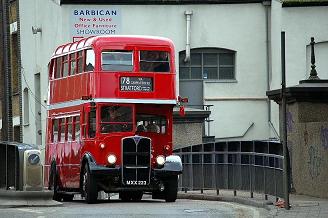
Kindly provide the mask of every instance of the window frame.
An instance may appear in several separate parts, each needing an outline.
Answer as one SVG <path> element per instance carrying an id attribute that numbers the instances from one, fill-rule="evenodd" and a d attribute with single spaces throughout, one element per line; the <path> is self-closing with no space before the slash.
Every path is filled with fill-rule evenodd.
<path id="1" fill-rule="evenodd" d="M 191 54 L 190 61 L 186 63 L 184 63 L 185 53 L 185 51 L 183 51 L 179 52 L 179 80 L 184 81 L 202 80 L 207 81 L 235 81 L 236 79 L 236 52 L 232 50 L 225 49 L 219 48 L 197 48 L 191 50 Z M 220 69 L 222 68 L 231 68 L 233 69 L 232 76 L 231 78 L 224 79 L 220 79 Z M 205 64 L 205 60 L 204 56 L 210 54 L 215 54 L 216 56 L 217 63 L 215 65 L 211 64 Z M 232 56 L 232 64 L 221 64 L 220 57 L 223 54 L 227 54 Z M 205 71 L 203 70 L 207 68 L 216 68 L 216 78 L 209 78 L 208 73 L 205 77 Z M 195 68 L 201 68 L 201 78 L 192 78 L 192 69 Z M 197 55 L 195 54 L 199 54 L 201 58 L 201 60 L 200 64 L 195 63 L 195 65 L 192 61 L 192 55 Z M 181 77 L 181 72 L 184 70 L 182 69 L 187 70 L 188 75 L 185 79 Z"/>
<path id="2" fill-rule="evenodd" d="M 61 74 L 61 78 L 63 78 L 68 77 L 70 72 L 69 73 L 70 69 L 70 63 L 69 58 L 70 60 L 70 54 L 66 54 L 61 57 L 62 59 L 62 63 Z M 67 64 L 67 75 L 64 76 L 64 72 L 65 64 Z M 66 61 L 65 59 L 66 56 Z"/>
<path id="3" fill-rule="evenodd" d="M 145 73 L 170 73 L 171 71 L 172 66 L 171 65 L 171 52 L 166 50 L 158 50 L 142 49 L 137 51 L 138 53 L 139 61 L 138 59 L 139 70 L 140 72 Z M 143 59 L 141 58 L 142 54 L 141 53 L 144 52 L 158 52 L 158 54 L 160 58 L 160 53 L 165 52 L 167 56 L 167 60 L 157 60 Z M 153 70 L 144 70 L 142 69 L 142 65 L 143 63 L 146 63 L 150 66 L 155 63 L 159 63 L 158 64 L 156 67 L 153 67 Z M 160 66 L 158 65 L 161 64 L 168 64 L 168 70 L 166 71 L 161 71 L 163 70 L 158 71 L 154 69 Z"/>
<path id="4" fill-rule="evenodd" d="M 75 53 L 70 53 L 69 56 L 69 74 L 67 75 L 71 76 L 77 74 L 76 71 L 77 71 L 76 60 L 77 52 L 73 52 Z M 72 70 L 72 64 L 75 63 L 75 67 L 73 73 Z M 73 60 L 72 58 L 73 56 Z"/>
<path id="5" fill-rule="evenodd" d="M 100 65 L 101 71 L 108 72 L 133 72 L 133 70 L 135 66 L 135 60 L 134 51 L 132 50 L 102 50 L 100 56 Z M 118 66 L 122 66 L 131 67 L 131 69 L 129 70 L 109 70 L 103 69 L 103 54 L 105 53 L 117 53 L 130 54 L 131 56 L 131 65 L 125 65 L 119 64 L 115 65 L 113 64 L 111 65 Z M 109 63 L 108 65 L 110 65 Z"/>

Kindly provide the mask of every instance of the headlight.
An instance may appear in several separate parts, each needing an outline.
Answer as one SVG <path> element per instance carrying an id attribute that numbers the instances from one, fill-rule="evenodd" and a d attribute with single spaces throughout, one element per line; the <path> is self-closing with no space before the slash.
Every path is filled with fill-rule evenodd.
<path id="1" fill-rule="evenodd" d="M 165 164 L 165 157 L 161 155 L 160 155 L 156 157 L 156 160 L 157 164 L 161 166 Z"/>
<path id="2" fill-rule="evenodd" d="M 108 155 L 107 159 L 109 164 L 113 165 L 114 164 L 115 164 L 117 159 L 115 155 L 113 154 L 109 154 L 111 155 Z"/>
<path id="3" fill-rule="evenodd" d="M 39 164 L 40 160 L 40 156 L 37 154 L 31 154 L 28 158 L 28 160 L 29 164 L 34 165 L 35 165 Z"/>

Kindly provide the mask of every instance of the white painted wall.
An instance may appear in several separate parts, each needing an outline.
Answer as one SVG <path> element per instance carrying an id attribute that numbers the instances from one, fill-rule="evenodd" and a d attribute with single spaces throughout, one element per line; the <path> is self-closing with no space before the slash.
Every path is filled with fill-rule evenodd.
<path id="1" fill-rule="evenodd" d="M 242 139 L 265 139 L 274 136 L 268 125 L 268 111 L 265 92 L 267 88 L 265 7 L 261 4 L 164 5 L 107 5 L 64 5 L 60 6 L 53 1 L 46 1 L 42 0 L 28 1 L 20 0 L 22 65 L 27 84 L 23 80 L 22 91 L 27 85 L 34 91 L 34 73 L 41 72 L 41 96 L 46 97 L 48 81 L 47 77 L 47 65 L 52 53 L 57 46 L 72 40 L 70 26 L 71 10 L 81 8 L 111 8 L 121 10 L 121 23 L 120 34 L 147 35 L 154 35 L 168 37 L 174 41 L 176 48 L 176 61 L 178 65 L 178 52 L 185 50 L 186 24 L 184 12 L 191 9 L 193 13 L 191 20 L 191 48 L 206 47 L 226 48 L 236 51 L 236 81 L 232 83 L 212 82 L 205 82 L 204 87 L 205 104 L 213 104 L 211 119 L 215 120 L 211 126 L 211 133 L 220 138 L 241 136 L 253 122 L 254 123 Z M 280 33 L 282 29 L 287 33 L 287 84 L 293 85 L 305 77 L 308 68 L 306 64 L 306 46 L 309 42 L 311 36 L 316 37 L 316 41 L 328 41 L 328 18 L 327 7 L 281 8 L 280 1 L 272 0 L 269 25 L 270 31 L 270 59 L 271 89 L 280 88 Z M 30 112 L 31 124 L 23 128 L 23 136 L 24 142 L 31 143 L 35 142 L 35 125 L 33 121 L 34 105 Z M 278 127 L 278 118 L 277 107 L 273 102 L 272 109 L 273 124 Z M 46 123 L 46 109 L 42 109 L 43 141 L 44 145 Z M 31 26 L 42 27 L 42 33 L 32 35 Z M 35 104 L 32 96 L 30 96 L 31 105 Z M 322 58 L 326 55 L 324 44 Z M 315 16 L 310 15 L 315 12 Z"/>
<path id="2" fill-rule="evenodd" d="M 319 42 L 328 42 L 328 6 L 324 7 L 311 7 L 289 8 L 284 8 L 282 13 L 284 22 L 283 25 L 283 29 L 286 33 L 286 81 L 288 86 L 297 85 L 300 79 L 301 80 L 309 78 L 310 68 L 310 52 L 307 53 L 306 47 L 310 42 L 310 38 L 314 37 L 316 42 L 321 44 L 315 45 L 316 53 L 316 64 L 320 78 L 328 78 L 327 57 L 328 52 L 327 45 Z"/>

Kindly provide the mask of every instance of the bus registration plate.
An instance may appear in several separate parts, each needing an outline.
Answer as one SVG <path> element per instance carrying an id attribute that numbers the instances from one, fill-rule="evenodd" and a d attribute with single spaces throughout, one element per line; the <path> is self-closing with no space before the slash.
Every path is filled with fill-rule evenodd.
<path id="1" fill-rule="evenodd" d="M 137 92 L 149 92 L 153 91 L 153 85 L 152 78 L 142 77 L 120 77 L 120 91 Z"/>
<path id="2" fill-rule="evenodd" d="M 146 185 L 147 184 L 146 181 L 139 181 L 131 180 L 127 180 L 126 183 L 128 185 Z"/>

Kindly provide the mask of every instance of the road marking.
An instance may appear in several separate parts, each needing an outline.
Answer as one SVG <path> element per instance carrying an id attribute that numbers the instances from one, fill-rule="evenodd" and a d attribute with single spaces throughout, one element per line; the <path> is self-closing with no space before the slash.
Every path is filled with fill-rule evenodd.
<path id="1" fill-rule="evenodd" d="M 185 209 L 184 211 L 188 213 L 202 212 L 205 212 L 205 210 L 199 209 Z"/>
<path id="2" fill-rule="evenodd" d="M 255 218 L 259 218 L 260 216 L 260 214 L 258 210 L 251 206 L 244 206 L 237 203 L 236 205 L 236 203 L 222 202 L 223 203 L 227 204 L 234 208 L 238 209 L 242 209 L 242 210 L 247 212 L 247 211 L 251 210 L 253 212 L 253 216 L 251 217 Z"/>
<path id="3" fill-rule="evenodd" d="M 24 212 L 34 213 L 41 214 L 43 214 L 43 212 L 33 209 L 23 208 L 22 208 L 17 209 Z"/>

